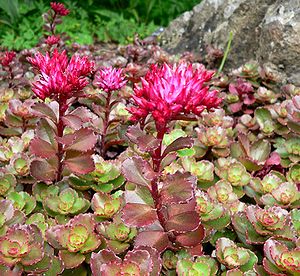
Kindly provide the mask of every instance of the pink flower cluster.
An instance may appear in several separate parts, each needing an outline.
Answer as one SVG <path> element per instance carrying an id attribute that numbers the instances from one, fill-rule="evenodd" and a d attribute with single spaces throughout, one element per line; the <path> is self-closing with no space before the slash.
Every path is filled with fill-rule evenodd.
<path id="1" fill-rule="evenodd" d="M 57 14 L 62 15 L 60 16 L 65 16 L 69 14 L 70 12 L 69 10 L 65 8 L 64 4 L 56 2 L 51 2 L 50 4 L 53 11 Z"/>
<path id="2" fill-rule="evenodd" d="M 178 115 L 191 114 L 199 115 L 205 109 L 216 107 L 221 103 L 221 99 L 217 97 L 217 91 L 209 91 L 209 87 L 204 84 L 212 78 L 214 72 L 205 70 L 204 66 L 194 70 L 191 65 L 184 63 L 171 66 L 165 63 L 161 67 L 153 65 L 142 80 L 142 86 L 135 85 L 133 99 L 137 106 L 132 107 L 128 109 L 132 114 L 132 120 L 137 121 L 145 118 L 151 113 L 158 127 L 165 127 L 167 123 L 173 119 Z"/>
<path id="3" fill-rule="evenodd" d="M 123 74 L 123 70 L 110 67 L 105 67 L 107 68 L 101 68 L 98 73 L 96 77 L 96 85 L 103 90 L 107 92 L 109 92 L 121 89 L 126 83 L 125 77 Z"/>
<path id="4" fill-rule="evenodd" d="M 88 83 L 87 77 L 93 70 L 94 66 L 93 62 L 90 62 L 87 57 L 73 56 L 69 62 L 65 50 L 61 54 L 55 49 L 51 57 L 48 52 L 45 56 L 38 52 L 33 58 L 28 58 L 28 60 L 38 71 L 40 75 L 38 80 L 32 84 L 33 88 L 32 89 L 37 96 L 43 100 L 47 97 L 51 97 L 56 100 L 63 102 L 79 93 Z"/>
<path id="5" fill-rule="evenodd" d="M 17 54 L 13 51 L 7 51 L 2 55 L 1 56 L 0 64 L 4 67 L 5 67 L 9 66 L 11 62 L 12 62 L 16 55 Z"/>
<path id="6" fill-rule="evenodd" d="M 49 35 L 45 41 L 45 43 L 49 45 L 50 46 L 52 46 L 59 43 L 60 41 L 60 36 L 51 35 L 50 37 Z"/>

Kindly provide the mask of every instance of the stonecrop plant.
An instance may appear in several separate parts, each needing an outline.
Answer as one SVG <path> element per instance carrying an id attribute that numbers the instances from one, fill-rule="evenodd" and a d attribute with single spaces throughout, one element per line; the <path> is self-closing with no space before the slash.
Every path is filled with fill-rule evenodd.
<path id="1" fill-rule="evenodd" d="M 141 41 L 136 36 L 134 44 L 107 51 L 97 45 L 90 47 L 64 44 L 56 30 L 56 25 L 70 12 L 64 4 L 53 2 L 45 18 L 45 42 L 31 50 L 18 53 L 5 51 L 1 52 L 0 69 L 0 275 L 80 275 L 189 276 L 193 275 L 214 276 L 265 276 L 269 275 L 300 276 L 300 88 L 290 84 L 282 87 L 279 78 L 266 67 L 250 62 L 226 75 L 206 68 L 212 64 L 207 56 L 202 65 L 191 53 L 180 57 L 167 54 L 152 40 Z"/>

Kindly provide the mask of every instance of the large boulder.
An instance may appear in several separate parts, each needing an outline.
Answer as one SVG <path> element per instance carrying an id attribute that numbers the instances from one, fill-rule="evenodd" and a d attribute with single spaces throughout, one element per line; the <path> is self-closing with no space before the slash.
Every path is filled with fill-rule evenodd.
<path id="1" fill-rule="evenodd" d="M 300 84 L 300 0 L 203 0 L 199 5 L 195 6 L 192 11 L 186 12 L 172 22 L 161 35 L 161 45 L 168 51 L 172 53 L 181 53 L 185 51 L 191 51 L 205 56 L 207 46 L 212 45 L 220 49 L 225 49 L 228 41 L 229 33 L 232 32 L 233 36 L 230 53 L 226 62 L 226 69 L 238 67 L 251 59 L 257 60 L 262 63 L 267 63 L 274 68 L 286 76 L 286 81 Z"/>

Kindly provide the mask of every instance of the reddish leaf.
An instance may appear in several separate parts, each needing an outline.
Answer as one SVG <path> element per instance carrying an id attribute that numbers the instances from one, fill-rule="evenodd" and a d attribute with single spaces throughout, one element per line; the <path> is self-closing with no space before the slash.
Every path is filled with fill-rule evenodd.
<path id="1" fill-rule="evenodd" d="M 162 156 L 164 157 L 165 156 L 171 152 L 179 150 L 185 148 L 189 148 L 193 146 L 194 142 L 193 138 L 187 137 L 179 137 L 168 146 L 166 148 L 164 151 Z"/>
<path id="2" fill-rule="evenodd" d="M 203 239 L 205 236 L 205 230 L 202 224 L 196 229 L 196 230 L 181 234 L 177 236 L 176 237 L 176 241 L 181 245 L 185 247 L 193 247 L 201 243 Z"/>
<path id="3" fill-rule="evenodd" d="M 170 244 L 167 234 L 167 233 L 160 231 L 143 231 L 138 234 L 135 240 L 135 246 L 149 246 L 154 248 L 159 252 L 163 252 Z"/>
<path id="4" fill-rule="evenodd" d="M 54 106 L 56 105 L 53 103 L 50 105 L 49 105 L 45 103 L 36 103 L 32 108 L 35 112 L 37 116 L 42 116 L 48 118 L 54 122 L 56 123 L 58 120 L 58 106 Z"/>
<path id="5" fill-rule="evenodd" d="M 30 147 L 30 152 L 38 157 L 47 158 L 47 159 L 56 155 L 57 149 L 53 147 L 50 143 L 39 138 L 33 138 L 35 139 L 31 140 Z"/>
<path id="6" fill-rule="evenodd" d="M 88 109 L 84 107 L 78 107 L 70 113 L 68 114 L 73 115 L 74 115 L 78 117 L 84 122 L 88 122 L 98 117 L 92 112 Z"/>
<path id="7" fill-rule="evenodd" d="M 130 127 L 129 127 L 126 135 L 132 142 L 138 146 L 141 151 L 145 152 L 149 152 L 153 151 L 159 147 L 160 145 L 160 141 L 154 137 L 155 136 L 149 134 L 145 134 L 138 126 L 132 126 Z"/>
<path id="8" fill-rule="evenodd" d="M 82 152 L 76 151 L 67 151 L 65 160 L 64 161 L 65 166 L 71 171 L 76 174 L 86 174 L 92 172 L 95 168 L 94 162 L 92 157 L 91 156 L 91 152 L 87 152 L 83 154 Z"/>
<path id="9" fill-rule="evenodd" d="M 52 158 L 47 160 L 34 160 L 31 162 L 30 169 L 31 175 L 38 180 L 43 181 L 52 181 L 56 179 L 56 174 L 58 166 L 58 160 L 56 156 Z"/>
<path id="10" fill-rule="evenodd" d="M 140 157 L 133 157 L 125 160 L 122 165 L 122 172 L 128 182 L 131 182 L 138 185 L 146 186 L 150 186 L 151 181 L 158 175 L 153 171 L 153 170 L 148 162 L 144 160 Z"/>
<path id="11" fill-rule="evenodd" d="M 56 134 L 54 129 L 56 128 L 55 125 L 50 125 L 48 121 L 45 119 L 41 119 L 39 122 L 35 132 L 36 136 L 37 137 L 43 140 L 48 142 L 56 148 L 57 148 Z"/>
<path id="12" fill-rule="evenodd" d="M 143 227 L 151 224 L 158 219 L 157 217 L 156 210 L 154 209 L 150 206 L 145 204 L 133 203 L 127 203 L 123 209 L 122 210 L 122 219 L 126 225 L 131 226 L 139 227 Z"/>
<path id="13" fill-rule="evenodd" d="M 60 141 L 66 145 L 67 145 L 66 150 L 79 151 L 84 152 L 93 149 L 97 141 L 97 137 L 94 133 L 93 130 L 87 128 L 83 128 L 79 130 L 70 135 L 67 136 L 68 139 L 66 141 L 64 138 Z"/>
<path id="14" fill-rule="evenodd" d="M 174 216 L 169 218 L 165 225 L 165 229 L 168 231 L 184 232 L 191 231 L 195 230 L 199 225 L 200 223 L 199 214 L 195 211 L 191 211 L 189 212 L 185 212 Z"/>
<path id="15" fill-rule="evenodd" d="M 159 253 L 155 248 L 147 246 L 139 246 L 134 248 L 139 250 L 139 249 L 148 251 L 151 257 L 152 262 L 153 266 L 151 272 L 150 271 L 150 276 L 159 276 L 160 274 L 161 269 L 162 265 L 162 260 Z"/>
<path id="16" fill-rule="evenodd" d="M 106 249 L 102 249 L 99 253 L 92 253 L 90 261 L 90 264 L 93 276 L 94 275 L 100 275 L 101 267 L 103 264 L 108 263 L 113 261 L 120 262 L 121 262 L 121 259 L 115 255 L 112 251 Z"/>
<path id="17" fill-rule="evenodd" d="M 75 115 L 69 114 L 64 116 L 63 115 L 62 120 L 64 124 L 65 125 L 72 128 L 73 129 L 77 130 L 81 128 L 83 123 L 80 117 L 79 117 Z"/>
<path id="18" fill-rule="evenodd" d="M 160 192 L 160 196 L 162 200 L 165 204 L 172 203 L 183 203 L 188 201 L 193 198 L 194 194 L 194 189 L 197 181 L 195 176 L 193 176 L 189 173 L 185 173 L 177 172 L 176 173 L 172 175 L 168 175 L 166 179 L 163 183 L 163 186 Z"/>

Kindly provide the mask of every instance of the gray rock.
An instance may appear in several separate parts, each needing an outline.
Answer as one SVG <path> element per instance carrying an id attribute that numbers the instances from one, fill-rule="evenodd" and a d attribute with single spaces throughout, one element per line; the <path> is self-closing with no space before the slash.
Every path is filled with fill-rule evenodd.
<path id="1" fill-rule="evenodd" d="M 225 49 L 227 44 L 229 34 L 232 30 L 233 36 L 231 48 L 225 67 L 228 69 L 238 67 L 251 59 L 255 59 L 262 63 L 270 62 L 274 64 L 279 72 L 286 74 L 287 80 L 300 85 L 300 0 L 203 0 L 199 5 L 195 6 L 193 10 L 183 14 L 172 22 L 169 27 L 165 29 L 161 36 L 161 41 L 162 47 L 171 53 L 181 53 L 188 50 L 202 55 L 206 55 L 206 45 L 212 45 L 221 49 Z"/>

